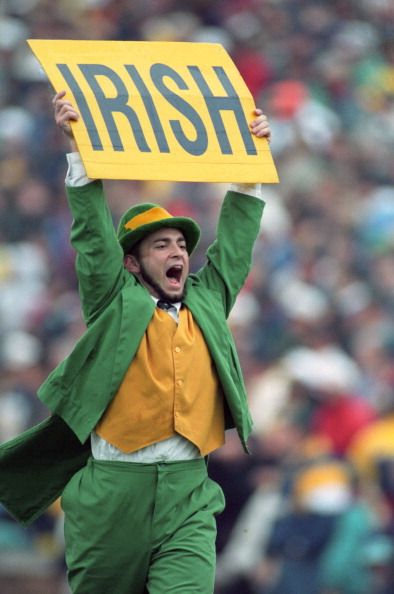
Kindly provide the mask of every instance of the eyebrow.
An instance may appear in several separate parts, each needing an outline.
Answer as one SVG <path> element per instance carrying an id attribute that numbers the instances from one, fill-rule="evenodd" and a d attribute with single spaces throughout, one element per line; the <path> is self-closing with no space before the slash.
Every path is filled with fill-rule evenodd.
<path id="1" fill-rule="evenodd" d="M 154 244 L 160 242 L 164 242 L 169 243 L 172 241 L 172 237 L 166 236 L 162 236 L 155 239 L 154 239 L 152 243 Z M 182 235 L 175 239 L 175 241 L 178 243 L 186 243 L 186 240 L 183 235 Z"/>

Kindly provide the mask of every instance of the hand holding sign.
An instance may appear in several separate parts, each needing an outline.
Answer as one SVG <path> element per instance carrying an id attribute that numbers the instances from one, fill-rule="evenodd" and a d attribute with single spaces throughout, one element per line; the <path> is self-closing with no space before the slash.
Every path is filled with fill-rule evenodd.
<path id="1" fill-rule="evenodd" d="M 271 132 L 268 121 L 267 117 L 263 113 L 261 109 L 257 109 L 253 112 L 257 117 L 249 124 L 250 126 L 251 132 L 259 138 L 265 137 L 270 143 L 271 136 Z"/>
<path id="2" fill-rule="evenodd" d="M 67 88 L 67 93 L 58 98 L 57 114 L 66 133 L 70 134 L 67 121 L 74 120 L 73 133 L 88 174 L 91 178 L 150 179 L 182 181 L 229 181 L 275 183 L 278 179 L 267 141 L 259 132 L 262 119 L 248 127 L 248 121 L 256 114 L 252 97 L 230 58 L 221 46 L 214 44 L 129 42 L 96 42 L 29 40 L 30 45 L 42 63 L 55 89 Z"/>
<path id="3" fill-rule="evenodd" d="M 73 106 L 70 101 L 64 100 L 67 91 L 61 91 L 55 95 L 52 101 L 54 107 L 55 117 L 55 121 L 58 126 L 69 138 L 73 145 L 73 149 L 77 150 L 72 129 L 71 122 L 77 122 L 80 116 Z"/>

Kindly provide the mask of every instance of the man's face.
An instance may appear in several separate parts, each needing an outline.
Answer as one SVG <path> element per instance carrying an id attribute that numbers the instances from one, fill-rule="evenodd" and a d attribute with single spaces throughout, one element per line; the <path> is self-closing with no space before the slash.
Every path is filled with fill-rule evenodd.
<path id="1" fill-rule="evenodd" d="M 164 228 L 150 234 L 139 243 L 137 255 L 126 255 L 124 261 L 125 268 L 137 276 L 141 282 L 153 296 L 172 302 L 181 301 L 184 295 L 185 284 L 189 271 L 189 257 L 186 247 L 186 243 L 183 233 L 179 230 L 171 228 Z"/>

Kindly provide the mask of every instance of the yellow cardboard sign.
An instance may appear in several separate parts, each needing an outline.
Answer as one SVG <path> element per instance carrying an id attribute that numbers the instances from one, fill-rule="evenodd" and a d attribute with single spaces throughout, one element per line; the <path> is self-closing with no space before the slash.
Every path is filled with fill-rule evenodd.
<path id="1" fill-rule="evenodd" d="M 82 41 L 68 40 L 28 40 L 29 44 L 45 71 L 56 91 L 67 90 L 67 97 L 82 116 L 73 126 L 74 135 L 89 177 L 115 179 L 191 181 L 276 183 L 278 178 L 267 140 L 253 137 L 247 124 L 253 119 L 254 103 L 251 94 L 227 52 L 218 44 L 174 42 Z"/>

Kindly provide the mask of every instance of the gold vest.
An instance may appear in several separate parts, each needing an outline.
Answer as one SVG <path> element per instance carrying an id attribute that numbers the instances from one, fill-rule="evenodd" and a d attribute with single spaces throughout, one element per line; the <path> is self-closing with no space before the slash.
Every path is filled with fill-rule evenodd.
<path id="1" fill-rule="evenodd" d="M 203 457 L 224 444 L 224 419 L 223 398 L 213 363 L 201 331 L 187 308 L 180 308 L 178 325 L 167 312 L 156 308 L 154 315 L 145 333 L 135 357 L 130 366 L 117 393 L 96 427 L 96 433 L 122 451 L 129 453 L 172 436 L 177 432 L 198 447 Z"/>

